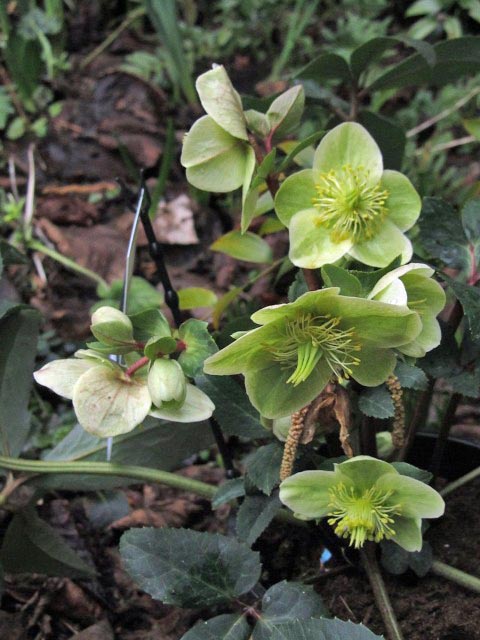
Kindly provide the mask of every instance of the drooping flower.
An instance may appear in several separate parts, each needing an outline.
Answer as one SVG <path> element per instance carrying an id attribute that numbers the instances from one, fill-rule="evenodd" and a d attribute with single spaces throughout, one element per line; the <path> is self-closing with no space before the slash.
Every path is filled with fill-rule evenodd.
<path id="1" fill-rule="evenodd" d="M 280 484 L 280 500 L 303 519 L 320 519 L 326 517 L 338 536 L 349 540 L 350 545 L 360 549 L 367 540 L 377 542 L 384 540 L 392 540 L 408 551 L 419 551 L 422 546 L 421 518 L 438 518 L 444 511 L 444 501 L 435 490 L 419 480 L 399 473 L 392 464 L 367 456 L 358 456 L 334 466 L 334 471 L 313 470 L 294 474 Z"/>
<path id="2" fill-rule="evenodd" d="M 419 314 L 422 322 L 422 329 L 419 334 L 414 340 L 399 347 L 398 350 L 406 355 L 414 357 L 423 357 L 426 353 L 439 345 L 441 338 L 441 329 L 436 318 L 445 305 L 445 294 L 439 283 L 432 279 L 434 270 L 424 264 L 411 263 L 393 270 L 382 277 L 376 284 L 367 297 L 374 300 L 405 306 Z"/>
<path id="3" fill-rule="evenodd" d="M 418 315 L 404 307 L 356 298 L 338 295 L 338 287 L 305 293 L 292 303 L 267 307 L 253 314 L 251 319 L 261 326 L 242 335 L 235 342 L 205 360 L 204 371 L 208 374 L 221 375 L 244 374 L 247 392 L 252 403 L 264 417 L 275 419 L 290 414 L 307 404 L 317 396 L 331 379 L 343 380 L 351 377 L 366 386 L 376 386 L 384 382 L 394 369 L 396 360 L 392 348 L 412 341 L 419 333 L 421 325 Z"/>
<path id="4" fill-rule="evenodd" d="M 143 422 L 147 415 L 176 422 L 195 422 L 205 420 L 211 416 L 215 407 L 206 394 L 185 381 L 185 393 L 183 402 L 163 403 L 161 407 L 153 407 L 145 370 L 139 370 L 133 375 L 127 375 L 126 370 L 101 354 L 89 349 L 77 351 L 74 358 L 51 361 L 34 373 L 35 380 L 61 396 L 72 400 L 75 412 L 80 425 L 88 432 L 99 437 L 108 437 L 127 433 Z"/>
<path id="5" fill-rule="evenodd" d="M 412 227 L 420 214 L 421 200 L 408 178 L 399 172 L 390 170 L 383 170 L 383 161 L 379 147 L 367 131 L 360 124 L 349 122 L 337 126 L 322 139 L 314 155 L 313 168 L 301 171 L 287 178 L 281 186 L 275 199 L 275 209 L 281 221 L 289 227 L 290 241 L 290 259 L 298 267 L 315 268 L 337 261 L 346 254 L 367 265 L 381 267 L 388 265 L 395 257 L 402 255 L 402 263 L 406 263 L 412 256 L 412 245 L 403 232 Z"/>

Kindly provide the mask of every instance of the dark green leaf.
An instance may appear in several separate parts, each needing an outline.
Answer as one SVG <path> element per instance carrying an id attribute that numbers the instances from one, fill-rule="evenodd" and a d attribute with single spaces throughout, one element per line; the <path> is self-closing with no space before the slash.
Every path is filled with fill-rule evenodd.
<path id="1" fill-rule="evenodd" d="M 399 473 L 403 475 L 407 476 L 428 484 L 433 477 L 431 473 L 425 470 L 415 467 L 415 466 L 405 462 L 393 462 L 392 464 Z"/>
<path id="2" fill-rule="evenodd" d="M 9 38 L 6 46 L 3 51 L 10 77 L 15 84 L 15 87 L 24 102 L 28 105 L 33 107 L 32 95 L 39 84 L 41 74 L 43 69 L 43 65 L 41 55 L 41 48 L 37 41 L 27 41 L 17 34 L 13 33 Z M 25 64 L 26 59 L 29 63 Z"/>
<path id="3" fill-rule="evenodd" d="M 224 614 L 203 622 L 199 622 L 180 639 L 183 640 L 249 640 L 251 632 L 251 628 L 245 618 L 236 614 Z"/>
<path id="4" fill-rule="evenodd" d="M 8 242 L 4 240 L 0 240 L 0 258 L 3 266 L 7 266 L 13 264 L 28 264 L 28 258 Z M 0 267 L 0 275 L 2 271 Z"/>
<path id="5" fill-rule="evenodd" d="M 254 495 L 246 496 L 238 510 L 236 523 L 237 537 L 251 546 L 263 532 L 270 523 L 282 506 L 278 496 Z"/>
<path id="6" fill-rule="evenodd" d="M 322 276 L 326 286 L 329 287 L 339 287 L 341 295 L 357 297 L 361 296 L 362 290 L 362 286 L 358 278 L 347 270 L 327 263 L 321 270 Z"/>
<path id="7" fill-rule="evenodd" d="M 475 266 L 477 266 L 480 261 L 480 198 L 475 198 L 466 202 L 461 211 L 461 218 L 463 227 L 465 234 L 475 253 Z"/>
<path id="8" fill-rule="evenodd" d="M 326 80 L 335 79 L 341 82 L 351 83 L 352 79 L 350 68 L 344 58 L 334 53 L 324 53 L 313 60 L 297 73 L 296 77 L 305 80 L 313 80 L 320 85 Z"/>
<path id="9" fill-rule="evenodd" d="M 383 636 L 378 636 L 374 634 L 362 624 L 355 624 L 349 621 L 347 622 L 336 619 L 331 620 L 323 618 L 321 619 L 312 618 L 308 620 L 297 620 L 272 626 L 268 640 L 384 640 Z"/>
<path id="10" fill-rule="evenodd" d="M 448 384 L 454 392 L 459 393 L 467 397 L 476 398 L 480 397 L 480 372 L 477 366 L 474 372 L 465 371 L 456 375 L 450 375 L 447 379 Z"/>
<path id="11" fill-rule="evenodd" d="M 249 456 L 246 466 L 247 475 L 254 485 L 267 495 L 270 495 L 273 489 L 279 482 L 279 477 L 280 469 L 283 453 L 283 448 L 280 442 L 273 442 L 257 449 L 253 454 Z"/>
<path id="12" fill-rule="evenodd" d="M 422 55 L 426 63 L 431 66 L 435 64 L 436 58 L 435 49 L 428 43 L 416 40 L 412 40 L 401 37 L 377 37 L 363 44 L 353 51 L 350 61 L 350 65 L 355 78 L 358 79 L 361 73 L 371 64 L 376 61 L 387 51 L 401 44 L 407 45 L 417 49 L 420 55 Z"/>
<path id="13" fill-rule="evenodd" d="M 151 308 L 151 309 L 144 310 L 129 316 L 133 326 L 135 340 L 142 342 L 146 342 L 152 337 L 171 337 L 171 331 L 170 326 L 167 320 L 160 310 Z"/>
<path id="14" fill-rule="evenodd" d="M 350 273 L 356 277 L 361 283 L 364 295 L 368 295 L 378 281 L 386 274 L 392 270 L 400 266 L 401 262 L 401 257 L 399 256 L 384 268 L 371 271 L 351 270 Z"/>
<path id="15" fill-rule="evenodd" d="M 321 618 L 328 617 L 329 613 L 321 598 L 315 591 L 312 586 L 308 586 L 301 583 L 283 581 L 272 586 L 265 594 L 262 601 L 262 613 L 254 631 L 253 640 L 270 640 L 272 629 L 277 625 L 294 620 L 307 620 L 313 618 Z"/>
<path id="16" fill-rule="evenodd" d="M 463 76 L 477 73 L 480 69 L 480 38 L 472 36 L 468 36 L 441 42 L 433 46 L 436 58 L 435 64 L 430 65 L 422 54 L 417 53 L 409 57 L 384 73 L 371 84 L 369 89 L 373 90 L 393 88 L 399 88 L 411 85 L 429 84 L 435 86 L 441 86 L 456 81 Z"/>
<path id="17" fill-rule="evenodd" d="M 368 416 L 382 419 L 386 419 L 394 416 L 395 411 L 393 401 L 391 396 L 387 389 L 383 385 L 378 387 L 368 389 L 362 392 L 359 397 L 359 407 L 362 412 L 363 413 Z"/>
<path id="18" fill-rule="evenodd" d="M 193 424 L 171 423 L 147 417 L 142 426 L 126 434 L 114 438 L 111 461 L 120 464 L 136 465 L 166 470 L 176 469 L 184 459 L 201 450 L 210 447 L 214 439 L 207 421 Z M 98 438 L 87 433 L 80 426 L 76 426 L 56 447 L 45 456 L 45 460 L 60 461 L 106 461 L 106 438 Z M 136 481 L 119 477 L 94 476 L 86 475 L 48 474 L 34 478 L 31 482 L 43 488 L 57 488 L 79 490 L 111 489 L 115 487 L 131 484 Z"/>
<path id="19" fill-rule="evenodd" d="M 245 486 L 243 478 L 235 478 L 227 481 L 220 485 L 216 493 L 212 499 L 211 504 L 212 509 L 216 509 L 222 505 L 245 495 Z"/>
<path id="20" fill-rule="evenodd" d="M 468 270 L 471 262 L 467 246 L 468 242 L 459 216 L 450 204 L 439 198 L 424 198 L 419 222 L 421 243 L 432 256 L 441 260 L 445 265 L 455 268 Z"/>
<path id="21" fill-rule="evenodd" d="M 209 396 L 216 408 L 214 414 L 222 429 L 228 435 L 235 435 L 247 438 L 264 438 L 269 436 L 268 432 L 261 426 L 259 413 L 252 406 L 244 390 L 233 378 L 225 376 L 211 376 L 205 375 L 196 377 L 196 385 Z"/>
<path id="22" fill-rule="evenodd" d="M 401 575 L 409 568 L 413 570 L 419 577 L 424 577 L 430 569 L 433 561 L 433 554 L 432 549 L 429 543 L 424 540 L 422 548 L 419 552 L 408 552 L 393 542 L 389 541 L 385 541 L 381 543 L 382 552 L 381 561 L 382 566 L 390 573 L 394 575 Z"/>
<path id="23" fill-rule="evenodd" d="M 308 287 L 302 270 L 300 268 L 295 275 L 295 280 L 290 286 L 288 290 L 288 298 L 289 302 L 293 302 L 299 297 L 308 291 Z"/>
<path id="24" fill-rule="evenodd" d="M 253 552 L 244 544 L 218 534 L 202 533 L 191 530 L 142 528 L 128 530 L 121 538 L 120 551 L 126 570 L 144 591 L 165 603 L 189 608 L 200 607 L 208 607 L 222 603 L 226 603 L 248 591 L 254 586 L 260 577 L 261 567 L 257 553 Z"/>
<path id="25" fill-rule="evenodd" d="M 21 451 L 30 431 L 30 417 L 28 409 L 31 388 L 33 381 L 33 372 L 39 326 L 39 313 L 33 309 L 19 307 L 18 309 L 12 308 L 0 321 L 0 341 L 2 345 L 0 352 L 0 421 L 1 447 L 6 455 L 17 456 Z"/>
<path id="26" fill-rule="evenodd" d="M 401 170 L 404 156 L 406 141 L 406 137 L 404 129 L 394 120 L 373 112 L 364 110 L 359 113 L 359 122 L 366 128 L 376 141 L 379 146 L 383 156 L 384 168 L 392 170 Z"/>
<path id="27" fill-rule="evenodd" d="M 421 361 L 421 367 L 426 373 L 434 378 L 447 377 L 461 373 L 460 358 L 460 354 L 458 346 L 453 335 L 447 329 L 445 325 L 442 328 L 442 338 L 439 347 L 429 352 Z"/>
<path id="28" fill-rule="evenodd" d="M 480 290 L 473 286 L 456 281 L 442 273 L 441 278 L 446 281 L 463 307 L 464 313 L 468 321 L 472 339 L 476 342 L 480 340 Z"/>
<path id="29" fill-rule="evenodd" d="M 314 144 L 320 140 L 324 136 L 326 132 L 325 130 L 317 131 L 301 141 L 292 149 L 282 161 L 278 169 L 279 172 L 284 171 L 294 160 L 297 155 L 303 150 L 309 146 Z"/>
<path id="30" fill-rule="evenodd" d="M 179 337 L 185 345 L 185 350 L 181 352 L 178 360 L 186 375 L 193 378 L 202 372 L 204 360 L 218 350 L 217 346 L 210 334 L 208 330 L 208 323 L 192 318 L 183 323 L 179 329 Z"/>
<path id="31" fill-rule="evenodd" d="M 28 508 L 18 512 L 13 518 L 5 534 L 1 551 L 1 558 L 5 571 L 12 573 L 39 573 L 52 576 L 79 577 L 92 577 L 95 573 L 94 569 L 85 564 L 77 555 L 49 525 L 38 517 L 33 508 Z"/>
<path id="32" fill-rule="evenodd" d="M 415 366 L 407 364 L 399 360 L 393 373 L 397 376 L 402 387 L 420 390 L 425 389 L 428 383 L 428 379 L 423 370 Z"/>

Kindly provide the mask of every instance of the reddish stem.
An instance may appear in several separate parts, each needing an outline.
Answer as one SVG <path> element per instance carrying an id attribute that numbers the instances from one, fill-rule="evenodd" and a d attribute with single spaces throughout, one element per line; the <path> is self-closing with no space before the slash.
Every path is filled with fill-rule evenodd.
<path id="1" fill-rule="evenodd" d="M 476 264 L 475 249 L 473 244 L 469 244 L 469 250 L 471 262 L 471 268 L 470 275 L 468 280 L 468 284 L 474 286 L 480 279 L 480 275 L 477 271 Z"/>
<path id="2" fill-rule="evenodd" d="M 125 372 L 126 377 L 132 377 L 135 373 L 136 371 L 145 366 L 149 362 L 149 358 L 146 356 L 144 356 L 138 360 L 131 365 Z"/>

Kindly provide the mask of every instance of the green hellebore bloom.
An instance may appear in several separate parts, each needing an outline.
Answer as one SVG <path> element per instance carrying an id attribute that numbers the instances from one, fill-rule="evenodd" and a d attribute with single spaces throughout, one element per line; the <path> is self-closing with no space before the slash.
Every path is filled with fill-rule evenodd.
<path id="1" fill-rule="evenodd" d="M 261 326 L 244 334 L 234 342 L 205 360 L 204 370 L 207 374 L 220 375 L 244 374 L 250 400 L 263 416 L 273 419 L 292 414 L 315 398 L 332 378 L 340 380 L 351 377 L 366 386 L 376 386 L 384 382 L 393 371 L 397 359 L 392 349 L 415 339 L 422 327 L 418 314 L 404 307 L 363 299 L 338 295 L 339 288 L 330 288 L 306 293 L 292 303 L 267 307 L 253 314 L 251 319 Z"/>
<path id="2" fill-rule="evenodd" d="M 360 549 L 367 540 L 378 542 L 384 539 L 390 539 L 409 552 L 418 551 L 422 548 L 421 518 L 437 518 L 443 514 L 445 505 L 440 495 L 432 488 L 420 481 L 408 476 L 402 475 L 389 463 L 367 456 L 359 456 L 334 466 L 334 471 L 313 470 L 294 474 L 280 484 L 280 500 L 303 519 L 318 519 L 326 517 L 338 536 L 349 539 L 350 545 Z"/>
<path id="3" fill-rule="evenodd" d="M 387 303 L 405 306 L 419 314 L 422 322 L 422 329 L 417 337 L 412 341 L 399 347 L 398 350 L 406 355 L 414 357 L 423 357 L 426 353 L 439 345 L 441 340 L 441 330 L 436 317 L 444 307 L 446 299 L 445 293 L 440 284 L 432 279 L 434 270 L 426 265 L 418 263 L 412 263 L 393 270 L 382 277 L 376 284 L 367 297 Z"/>
<path id="4" fill-rule="evenodd" d="M 130 432 L 149 415 L 174 422 L 193 422 L 205 420 L 211 416 L 215 407 L 209 398 L 202 392 L 191 385 L 187 383 L 183 403 L 180 407 L 167 404 L 160 409 L 152 408 L 152 398 L 150 394 L 144 369 L 140 370 L 132 376 L 128 376 L 122 367 L 92 350 L 78 350 L 74 358 L 57 360 L 49 363 L 34 373 L 35 380 L 61 396 L 72 400 L 75 412 L 80 425 L 88 432 L 99 437 L 110 437 Z"/>
<path id="5" fill-rule="evenodd" d="M 413 226 L 420 214 L 421 200 L 408 178 L 396 171 L 383 170 L 383 161 L 379 147 L 367 131 L 360 124 L 349 122 L 335 127 L 321 141 L 314 155 L 313 168 L 300 171 L 286 179 L 280 188 L 275 199 L 275 208 L 279 218 L 290 230 L 290 259 L 296 266 L 314 269 L 335 262 L 346 254 L 367 265 L 379 267 L 387 266 L 396 256 L 402 255 L 402 263 L 408 262 L 412 254 L 412 245 L 403 232 Z"/>
<path id="6" fill-rule="evenodd" d="M 250 183 L 255 166 L 255 158 L 254 151 L 248 143 L 248 134 L 240 96 L 234 88 L 223 66 L 217 66 L 197 78 L 196 87 L 203 107 L 208 114 L 196 121 L 184 139 L 181 162 L 185 168 L 188 181 L 194 186 L 203 190 L 217 192 L 230 192 L 244 185 L 245 196 Z"/>

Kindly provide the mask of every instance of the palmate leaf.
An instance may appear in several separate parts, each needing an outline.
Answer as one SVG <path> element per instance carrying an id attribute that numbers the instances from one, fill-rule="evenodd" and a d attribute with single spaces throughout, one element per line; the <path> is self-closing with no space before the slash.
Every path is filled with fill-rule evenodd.
<path id="1" fill-rule="evenodd" d="M 328 611 L 319 595 L 314 591 L 313 587 L 299 583 L 283 581 L 272 586 L 265 594 L 262 600 L 262 610 L 261 617 L 256 624 L 252 640 L 270 640 L 272 634 L 279 625 L 295 620 L 307 620 L 313 618 L 329 617 Z"/>
<path id="2" fill-rule="evenodd" d="M 254 495 L 247 495 L 238 510 L 236 527 L 238 539 L 252 545 L 268 526 L 282 506 L 278 496 Z"/>
<path id="3" fill-rule="evenodd" d="M 382 386 L 365 390 L 360 394 L 359 403 L 359 408 L 365 415 L 376 418 L 385 419 L 392 417 L 395 411 L 391 395 L 383 384 Z"/>
<path id="4" fill-rule="evenodd" d="M 248 546 L 233 539 L 217 534 L 202 533 L 183 529 L 167 529 L 144 528 L 130 530 L 123 535 L 120 544 L 120 551 L 126 570 L 144 591 L 165 603 L 189 608 L 206 607 L 228 602 L 252 589 L 260 577 L 261 569 L 258 553 L 251 551 Z"/>
<path id="5" fill-rule="evenodd" d="M 224 614 L 211 619 L 205 622 L 198 623 L 180 639 L 182 640 L 249 640 L 251 632 L 251 628 L 244 617 L 233 614 Z"/>
<path id="6" fill-rule="evenodd" d="M 307 620 L 298 620 L 272 625 L 268 636 L 268 640 L 384 640 L 383 636 L 378 636 L 374 634 L 367 628 L 361 624 L 355 624 L 351 622 L 346 622 L 336 619 L 331 620 L 322 618 L 322 619 L 311 618 Z"/>

